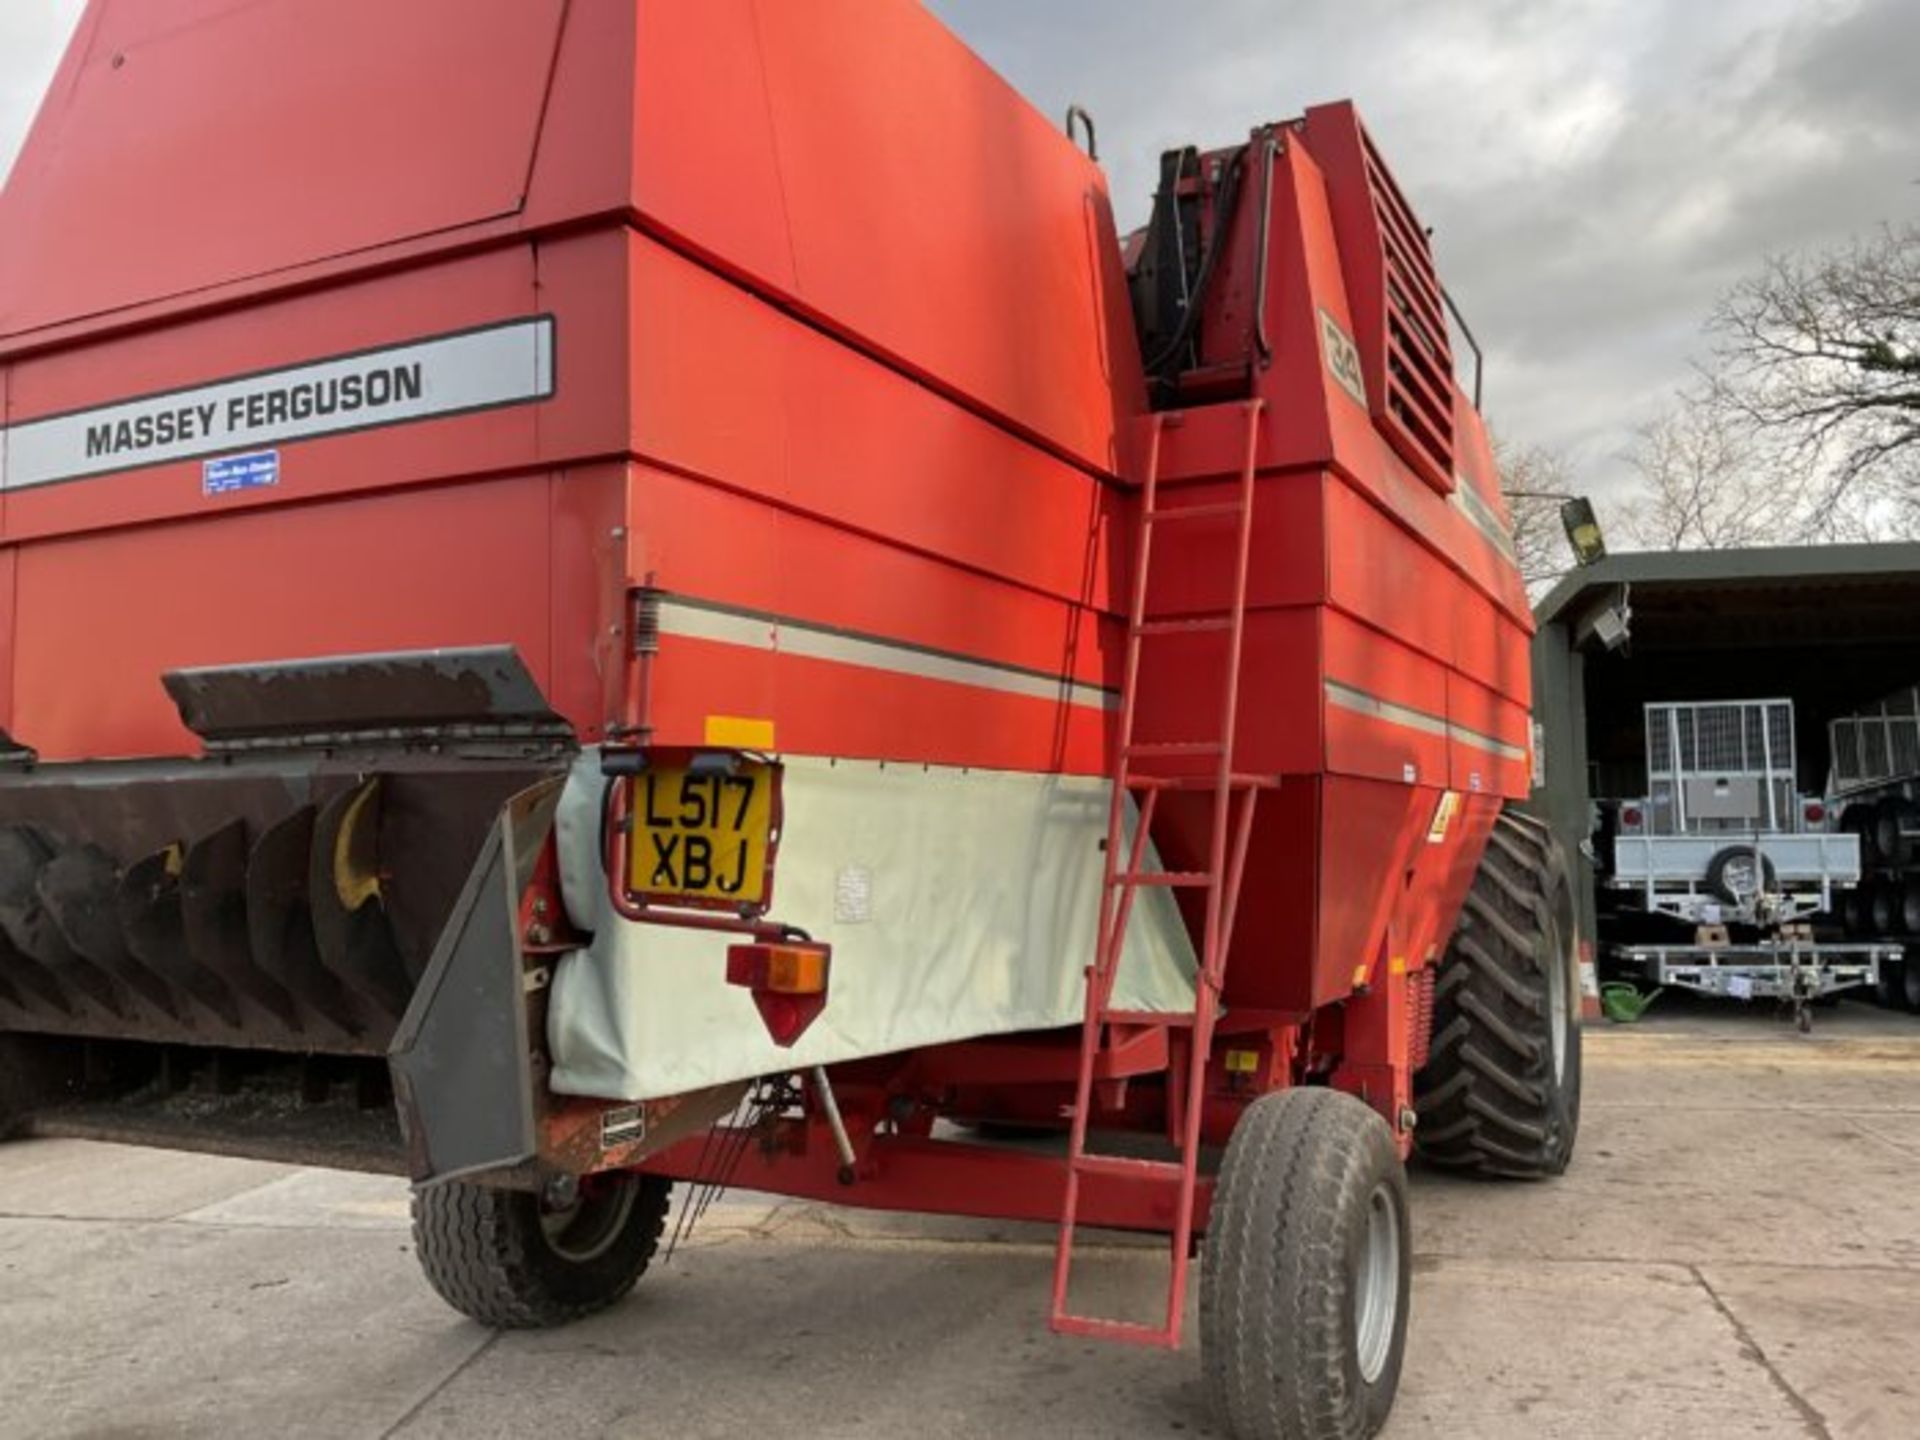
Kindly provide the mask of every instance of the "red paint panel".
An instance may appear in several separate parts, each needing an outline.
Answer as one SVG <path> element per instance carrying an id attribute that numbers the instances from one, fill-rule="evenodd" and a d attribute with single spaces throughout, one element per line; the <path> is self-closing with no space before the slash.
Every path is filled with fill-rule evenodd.
<path id="1" fill-rule="evenodd" d="M 1331 608 L 1324 613 L 1327 678 L 1375 696 L 1444 720 L 1447 706 L 1447 669 L 1388 634 L 1365 626 Z"/>
<path id="2" fill-rule="evenodd" d="M 1320 718 L 1321 659 L 1316 608 L 1302 607 L 1255 612 L 1246 617 L 1236 739 L 1235 769 L 1266 774 L 1306 774 L 1322 769 Z M 1225 635 L 1217 633 L 1175 634 L 1144 641 L 1134 736 L 1139 743 L 1219 741 L 1224 727 Z M 1210 760 L 1157 763 L 1148 769 L 1173 773 L 1207 769 Z"/>
<path id="3" fill-rule="evenodd" d="M 1452 629 L 1461 610 L 1480 602 L 1458 576 L 1400 525 L 1341 480 L 1329 480 L 1326 497 L 1329 597 L 1332 604 L 1437 660 L 1449 660 L 1453 650 Z"/>
<path id="4" fill-rule="evenodd" d="M 1461 604 L 1453 630 L 1453 663 L 1460 673 L 1524 706 L 1530 704 L 1531 688 L 1529 633 L 1507 613 L 1470 592 L 1466 603 Z"/>
<path id="5" fill-rule="evenodd" d="M 653 684 L 657 744 L 703 744 L 706 716 L 723 714 L 773 720 L 779 749 L 788 754 L 856 757 L 993 768 L 1102 774 L 1109 712 L 878 669 L 683 637 L 663 636 Z"/>
<path id="6" fill-rule="evenodd" d="M 1326 764 L 1330 772 L 1404 782 L 1410 765 L 1416 778 L 1428 784 L 1442 783 L 1448 773 L 1449 751 L 1444 729 L 1447 700 L 1447 670 L 1416 652 L 1331 610 L 1324 612 L 1326 679 L 1430 718 L 1435 728 L 1361 712 L 1328 698 L 1325 702 Z"/>
<path id="7" fill-rule="evenodd" d="M 1317 892 L 1320 859 L 1316 845 L 1324 782 L 1320 776 L 1302 776 L 1261 795 L 1249 847 L 1222 999 L 1228 1008 L 1305 1011 L 1309 995 L 1307 980 L 1320 922 Z M 1165 863 L 1171 867 L 1204 868 L 1208 819 L 1204 802 L 1189 795 L 1184 836 L 1163 839 L 1158 822 L 1154 830 Z"/>
<path id="8" fill-rule="evenodd" d="M 1059 131 L 920 6 L 853 0 L 759 0 L 754 6 L 800 299 L 806 306 L 1093 466 L 1116 467 L 1118 427 L 1144 407 L 1125 304 L 1106 234 L 1090 238 L 1084 211 L 1089 195 L 1104 218 L 1108 212 L 1104 176 Z M 680 76 L 681 86 L 705 84 L 705 61 Z M 1115 352 L 1111 381 L 1103 366 L 1102 325 Z M 679 129 L 641 143 L 687 143 Z"/>
<path id="9" fill-rule="evenodd" d="M 757 499 L 656 468 L 635 467 L 630 492 L 631 572 L 669 592 L 1054 674 L 1070 674 L 1087 684 L 1118 687 L 1123 639 L 1120 622 L 1088 609 L 841 526 L 775 508 Z"/>
<path id="10" fill-rule="evenodd" d="M 1417 861 L 1438 793 L 1433 789 L 1330 775 L 1326 782 L 1326 806 L 1319 839 L 1323 857 L 1319 878 L 1320 927 L 1312 972 L 1313 1004 L 1323 1005 L 1352 993 L 1357 966 L 1377 964 L 1388 937 L 1388 926 L 1395 904 L 1406 891 L 1407 869 Z"/>
<path id="11" fill-rule="evenodd" d="M 16 332 L 262 274 L 507 213 L 521 204 L 564 7 L 561 0 L 330 0 L 324 24 L 302 0 L 175 0 L 165 6 L 95 0 L 95 25 L 82 32 L 0 209 L 0 333 Z"/>
<path id="12" fill-rule="evenodd" d="M 549 626 L 552 661 L 547 697 L 556 710 L 572 719 L 584 743 L 596 742 L 604 735 L 604 722 L 619 717 L 630 647 L 629 576 L 625 562 L 627 467 L 617 461 L 601 465 L 579 467 L 554 475 L 549 483 L 551 606 Z"/>
<path id="13" fill-rule="evenodd" d="M 1456 674 L 1449 678 L 1448 716 L 1455 725 L 1530 753 L 1531 727 L 1527 710 Z M 1526 759 L 1504 756 L 1455 736 L 1450 744 L 1450 787 L 1470 793 L 1489 792 L 1522 799 L 1530 790 L 1530 767 Z"/>
<path id="14" fill-rule="evenodd" d="M 196 748 L 160 687 L 167 668 L 402 649 L 496 643 L 514 644 L 543 688 L 550 685 L 547 477 L 529 476 L 304 507 L 295 525 L 283 513 L 243 512 L 212 521 L 44 542 L 18 550 L 14 668 L 16 736 L 52 760 L 178 753 Z"/>
<path id="15" fill-rule="evenodd" d="M 655 243 L 633 238 L 634 449 L 649 461 L 696 473 L 780 504 L 1062 597 L 1105 594 L 1120 497 L 1086 475 L 760 301 Z"/>
<path id="16" fill-rule="evenodd" d="M 1262 476 L 1256 483 L 1247 602 L 1251 610 L 1316 603 L 1326 596 L 1321 471 L 1309 470 Z M 1217 611 L 1229 607 L 1238 528 L 1233 517 L 1176 522 L 1158 530 L 1148 601 L 1148 615 L 1159 617 Z M 1234 480 L 1161 486 L 1158 503 L 1164 509 L 1237 502 L 1238 478 Z M 1124 605 L 1130 597 L 1135 544 L 1116 546 L 1116 594 Z"/>
<path id="17" fill-rule="evenodd" d="M 638 9 L 634 88 L 632 202 L 653 223 L 723 264 L 789 295 L 797 289 L 793 251 L 753 0 L 703 0 L 700 4 L 642 3 Z"/>

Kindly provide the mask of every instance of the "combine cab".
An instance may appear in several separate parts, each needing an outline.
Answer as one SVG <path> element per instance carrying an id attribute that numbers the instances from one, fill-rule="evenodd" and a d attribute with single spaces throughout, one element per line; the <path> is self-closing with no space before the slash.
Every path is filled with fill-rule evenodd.
<path id="1" fill-rule="evenodd" d="M 1551 1176 L 1569 1162 L 1579 1110 L 1573 928 L 1560 853 L 1529 816 L 1528 613 L 1468 369 L 1420 220 L 1350 105 L 1321 106 L 1220 149 L 1167 153 L 1150 224 L 1121 240 L 1098 167 L 913 4 L 462 0 L 93 3 L 0 204 L 0 1127 L 407 1173 L 423 1265 L 451 1304 L 492 1325 L 554 1324 L 617 1300 L 652 1260 L 671 1202 L 728 1184 L 869 1206 L 1060 1221 L 1050 1317 L 1057 1331 L 1177 1347 L 1198 1252 L 1202 1357 L 1226 1427 L 1236 1435 L 1370 1434 L 1393 1402 L 1408 1321 L 1407 1153 L 1494 1175 Z M 1073 1244 L 1088 1225 L 1166 1235 L 1168 1284 L 1146 1313 L 1088 1315 Z M 992 1144 L 996 1124 L 1056 1131 L 1054 1150 Z M 1325 1312 L 1278 1328 L 1279 1297 Z"/>

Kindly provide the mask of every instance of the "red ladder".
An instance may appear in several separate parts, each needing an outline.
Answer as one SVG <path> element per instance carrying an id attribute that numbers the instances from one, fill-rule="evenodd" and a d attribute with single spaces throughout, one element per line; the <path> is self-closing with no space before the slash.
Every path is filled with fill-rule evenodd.
<path id="1" fill-rule="evenodd" d="M 1052 1290 L 1050 1324 L 1054 1331 L 1170 1348 L 1179 1347 L 1196 1203 L 1203 1092 L 1256 797 L 1275 780 L 1232 771 L 1248 581 L 1258 427 L 1263 401 L 1246 401 L 1244 453 L 1234 501 L 1158 509 L 1158 471 L 1165 416 L 1156 416 L 1151 434 L 1138 538 L 1121 704 L 1117 771 L 1111 796 L 1103 889 L 1095 958 L 1087 973 L 1087 988 L 1062 1216 Z M 1172 1268 L 1164 1322 L 1161 1326 L 1074 1314 L 1066 1306 L 1082 1178 L 1090 1174 L 1178 1183 L 1171 1247 Z M 1181 1127 L 1178 1162 L 1089 1154 L 1087 1144 L 1096 1062 L 1109 1023 L 1191 1026 L 1184 1080 L 1170 1070 L 1168 1102 Z M 1135 894 L 1150 885 L 1205 890 L 1205 922 L 1193 1011 L 1136 1015 L 1115 1010 L 1110 1003 Z M 1137 742 L 1134 733 L 1142 644 L 1160 636 L 1210 632 L 1228 635 L 1221 689 L 1222 722 L 1214 738 Z M 1234 574 L 1229 608 L 1203 616 L 1150 621 L 1145 618 L 1155 530 L 1160 524 L 1229 518 L 1236 522 Z M 1208 868 L 1203 871 L 1142 870 L 1158 796 L 1167 791 L 1210 791 L 1212 799 Z M 1137 762 L 1193 757 L 1212 759 L 1211 773 L 1174 776 L 1137 774 Z M 1124 824 L 1129 798 L 1143 796 L 1132 842 L 1126 845 Z"/>

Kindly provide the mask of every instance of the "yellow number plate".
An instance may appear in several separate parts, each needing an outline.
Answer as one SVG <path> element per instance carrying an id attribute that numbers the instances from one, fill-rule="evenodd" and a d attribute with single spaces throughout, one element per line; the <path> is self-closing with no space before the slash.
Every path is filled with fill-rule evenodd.
<path id="1" fill-rule="evenodd" d="M 734 906 L 760 906 L 766 895 L 778 766 L 744 759 L 730 769 L 665 766 L 646 769 L 634 779 L 629 885 L 632 892 L 644 897 Z"/>

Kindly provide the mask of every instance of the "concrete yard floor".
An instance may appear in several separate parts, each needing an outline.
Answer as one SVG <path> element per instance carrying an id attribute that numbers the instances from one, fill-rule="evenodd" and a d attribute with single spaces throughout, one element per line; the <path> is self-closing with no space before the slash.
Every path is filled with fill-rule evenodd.
<path id="1" fill-rule="evenodd" d="M 618 1309 L 562 1332 L 493 1336 L 442 1307 L 414 1269 L 403 1186 L 380 1179 L 50 1140 L 0 1147 L 0 1433 L 9 1436 L 475 1437 L 497 1435 L 980 1437 L 1209 1435 L 1194 1353 L 1152 1353 L 1050 1337 L 1044 1328 L 1050 1237 L 1040 1228 L 927 1220 L 734 1198 L 714 1208 L 697 1237 Z M 1805 1039 L 1761 1014 L 1662 1003 L 1639 1027 L 1588 1030 L 1585 1122 L 1573 1170 L 1555 1184 L 1497 1187 L 1415 1172 L 1415 1311 L 1392 1440 L 1447 1436 L 1920 1436 L 1920 1222 L 1920 1021 L 1850 1005 L 1826 1014 Z M 1089 1298 L 1150 1304 L 1163 1265 L 1158 1252 L 1118 1244 L 1088 1254 Z"/>

